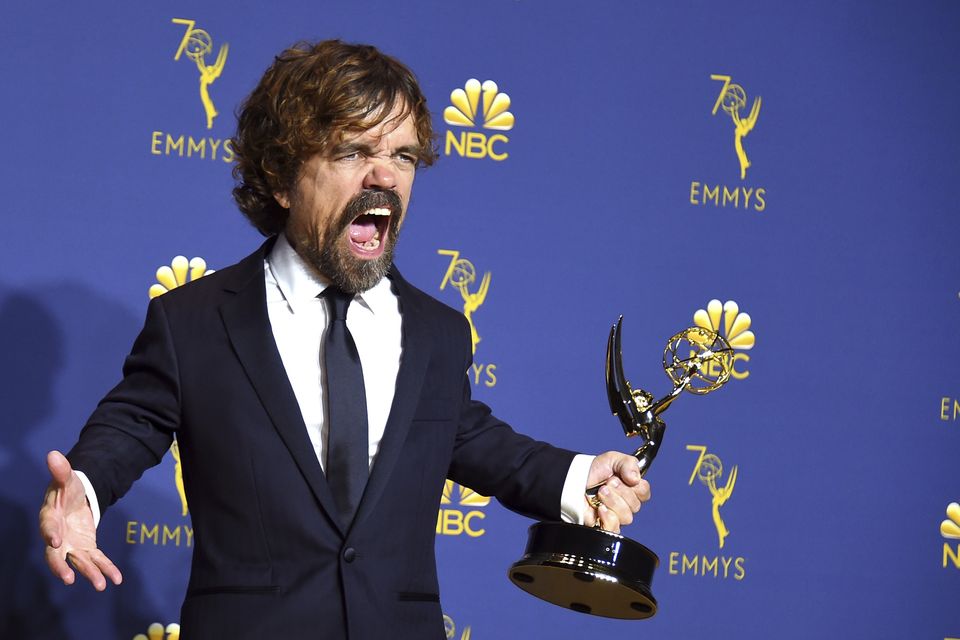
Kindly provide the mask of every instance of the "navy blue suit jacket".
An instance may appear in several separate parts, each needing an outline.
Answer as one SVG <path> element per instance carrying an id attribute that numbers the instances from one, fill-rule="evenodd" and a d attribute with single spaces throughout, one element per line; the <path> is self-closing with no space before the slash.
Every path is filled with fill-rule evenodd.
<path id="1" fill-rule="evenodd" d="M 68 457 L 75 468 L 88 474 L 103 509 L 121 497 L 145 469 L 159 462 L 177 435 L 194 532 L 193 566 L 181 613 L 182 639 L 237 638 L 385 638 L 419 640 L 444 638 L 434 552 L 437 511 L 445 477 L 495 497 L 514 510 L 541 519 L 558 519 L 562 482 L 574 454 L 519 435 L 471 398 L 467 371 L 472 361 L 469 327 L 463 316 L 407 283 L 394 268 L 389 276 L 401 305 L 403 351 L 394 400 L 379 451 L 356 517 L 348 529 L 339 522 L 329 489 L 309 438 L 274 340 L 267 315 L 263 263 L 270 241 L 243 261 L 156 298 L 150 304 L 145 325 L 125 363 L 123 380 L 99 404 Z"/>

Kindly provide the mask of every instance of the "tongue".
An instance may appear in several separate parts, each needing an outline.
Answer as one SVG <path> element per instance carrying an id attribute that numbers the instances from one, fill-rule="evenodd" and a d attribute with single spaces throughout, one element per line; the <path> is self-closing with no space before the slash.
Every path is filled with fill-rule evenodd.
<path id="1" fill-rule="evenodd" d="M 350 226 L 350 237 L 352 241 L 359 244 L 363 244 L 373 239 L 377 231 L 375 221 L 373 216 L 365 215 L 359 217 L 352 222 Z"/>

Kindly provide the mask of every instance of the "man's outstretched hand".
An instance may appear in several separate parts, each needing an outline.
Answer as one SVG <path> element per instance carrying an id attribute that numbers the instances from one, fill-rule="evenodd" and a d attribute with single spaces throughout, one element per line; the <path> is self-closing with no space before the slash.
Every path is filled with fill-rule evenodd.
<path id="1" fill-rule="evenodd" d="M 51 572 L 66 584 L 74 584 L 76 577 L 75 570 L 87 578 L 98 591 L 106 590 L 107 578 L 115 584 L 120 584 L 122 579 L 121 573 L 111 560 L 97 548 L 93 514 L 87 501 L 83 485 L 64 455 L 57 451 L 51 451 L 47 457 L 47 463 L 52 479 L 46 493 L 39 517 L 40 532 L 46 544 L 45 557 Z"/>
<path id="2" fill-rule="evenodd" d="M 637 460 L 632 456 L 620 452 L 610 451 L 597 456 L 591 465 L 588 477 L 588 489 L 606 480 L 597 495 L 602 505 L 597 509 L 588 508 L 583 523 L 593 527 L 598 516 L 602 529 L 613 532 L 619 532 L 621 526 L 630 524 L 643 503 L 650 499 L 650 487 L 648 482 L 641 477 Z"/>

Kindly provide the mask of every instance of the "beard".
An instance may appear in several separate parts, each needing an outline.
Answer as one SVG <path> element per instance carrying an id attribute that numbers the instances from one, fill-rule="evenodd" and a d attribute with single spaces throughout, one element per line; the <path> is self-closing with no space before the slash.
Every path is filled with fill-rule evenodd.
<path id="1" fill-rule="evenodd" d="M 365 190 L 349 201 L 342 212 L 326 231 L 321 244 L 318 224 L 313 223 L 308 227 L 306 237 L 292 240 L 296 250 L 308 263 L 344 292 L 352 294 L 362 293 L 370 289 L 386 276 L 393 262 L 394 249 L 398 240 L 402 207 L 401 200 L 395 192 L 387 190 Z M 391 212 L 385 230 L 381 234 L 381 242 L 385 243 L 383 251 L 378 257 L 366 260 L 355 256 L 344 239 L 351 222 L 371 209 L 379 207 L 388 208 Z"/>

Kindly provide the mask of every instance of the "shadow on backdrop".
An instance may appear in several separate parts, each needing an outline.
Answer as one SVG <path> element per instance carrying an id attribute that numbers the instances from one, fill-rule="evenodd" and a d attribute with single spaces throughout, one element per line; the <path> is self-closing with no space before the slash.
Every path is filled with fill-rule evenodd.
<path id="1" fill-rule="evenodd" d="M 98 594 L 83 578 L 69 588 L 51 575 L 43 559 L 43 545 L 37 529 L 37 515 L 49 477 L 44 458 L 47 448 L 69 447 L 101 395 L 118 380 L 120 365 L 140 324 L 126 308 L 76 283 L 33 286 L 28 290 L 11 289 L 0 284 L 0 349 L 4 364 L 0 380 L 6 398 L 3 437 L 0 459 L 0 544 L 4 550 L 0 567 L 0 638 L 56 639 L 97 637 L 130 638 L 151 619 L 151 614 L 146 612 L 142 585 L 130 563 L 130 549 L 120 541 L 100 541 L 100 545 L 124 573 L 124 584 Z M 31 447 L 31 436 L 36 433 L 52 434 L 55 441 Z"/>

